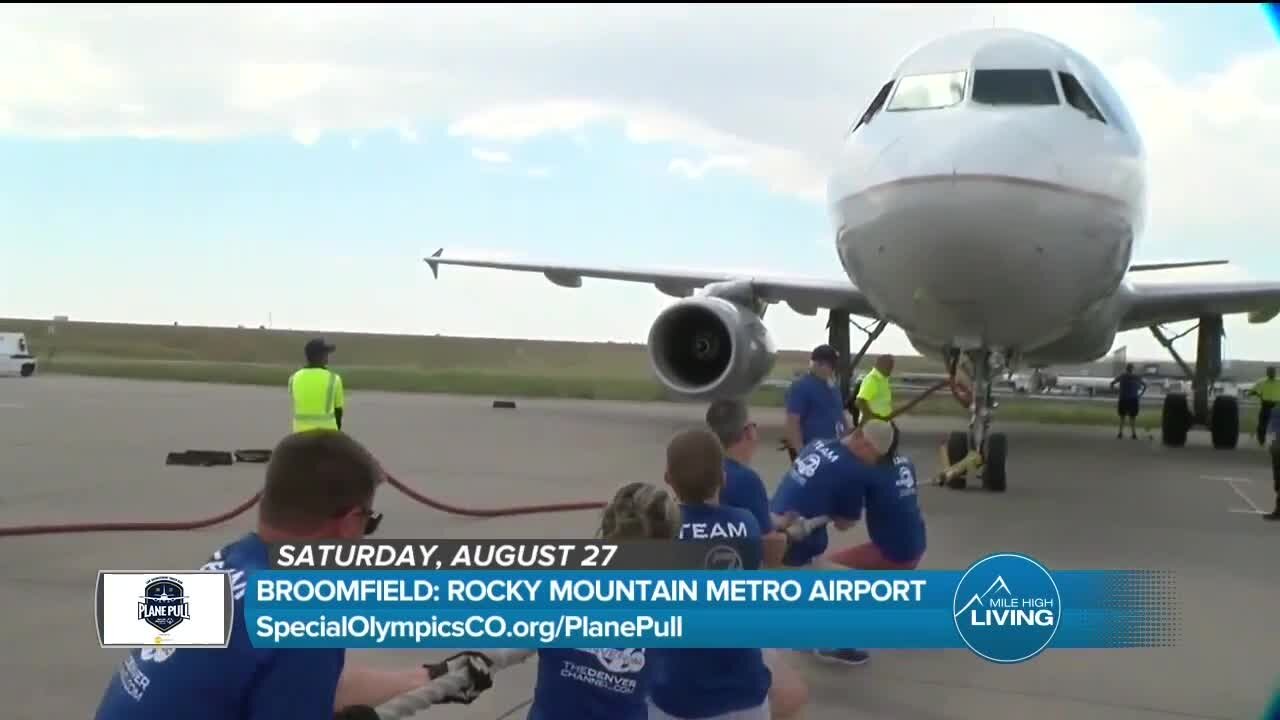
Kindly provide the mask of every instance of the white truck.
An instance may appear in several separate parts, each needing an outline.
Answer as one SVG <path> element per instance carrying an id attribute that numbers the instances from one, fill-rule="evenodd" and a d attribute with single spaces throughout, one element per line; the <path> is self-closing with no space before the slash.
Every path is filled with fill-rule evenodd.
<path id="1" fill-rule="evenodd" d="M 29 377 L 35 374 L 37 361 L 23 333 L 10 333 L 0 332 L 0 376 L 12 376 Z"/>

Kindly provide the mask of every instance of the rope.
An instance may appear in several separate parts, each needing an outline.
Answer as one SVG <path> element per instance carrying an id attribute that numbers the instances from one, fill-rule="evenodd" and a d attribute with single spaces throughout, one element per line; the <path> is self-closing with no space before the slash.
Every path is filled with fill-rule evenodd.
<path id="1" fill-rule="evenodd" d="M 259 492 L 241 504 L 223 513 L 211 517 L 190 521 L 166 522 L 72 523 L 0 527 L 0 537 L 103 532 L 134 532 L 179 531 L 203 529 L 226 522 L 246 512 L 260 500 L 261 496 Z M 516 506 L 507 508 L 485 509 L 470 509 L 444 503 L 421 494 L 387 472 L 386 479 L 389 484 L 419 503 L 449 514 L 472 517 L 501 517 L 545 513 L 568 512 L 604 508 L 605 502 L 582 502 L 541 505 Z"/>
<path id="2" fill-rule="evenodd" d="M 422 687 L 399 696 L 379 706 L 375 710 L 380 720 L 405 720 L 457 693 L 467 688 L 470 682 L 467 666 L 445 674 Z M 523 662 L 535 654 L 536 650 L 498 650 L 491 653 L 486 653 L 493 662 L 492 669 L 493 673 Z"/>

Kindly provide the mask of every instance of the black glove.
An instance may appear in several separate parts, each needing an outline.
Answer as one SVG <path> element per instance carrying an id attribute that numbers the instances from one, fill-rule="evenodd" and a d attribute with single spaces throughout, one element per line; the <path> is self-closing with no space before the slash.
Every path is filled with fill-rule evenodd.
<path id="1" fill-rule="evenodd" d="M 373 707 L 365 705 L 346 706 L 340 711 L 335 714 L 333 720 L 382 720 Z"/>
<path id="2" fill-rule="evenodd" d="M 464 651 L 435 664 L 424 664 L 432 681 L 454 671 L 463 670 L 470 681 L 459 693 L 442 699 L 441 703 L 451 703 L 470 704 L 483 692 L 492 687 L 492 675 L 493 661 L 483 653 L 472 651 Z"/>

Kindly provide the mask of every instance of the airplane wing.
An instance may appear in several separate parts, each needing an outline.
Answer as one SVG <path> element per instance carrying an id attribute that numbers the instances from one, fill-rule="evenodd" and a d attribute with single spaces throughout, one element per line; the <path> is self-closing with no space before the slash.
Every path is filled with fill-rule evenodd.
<path id="1" fill-rule="evenodd" d="M 1137 263 L 1131 265 L 1128 269 L 1129 272 L 1142 272 L 1160 270 L 1223 265 L 1228 264 L 1228 260 L 1210 260 L 1206 261 L 1171 261 L 1159 262 Z"/>
<path id="2" fill-rule="evenodd" d="M 438 278 L 440 265 L 449 265 L 544 274 L 551 283 L 570 288 L 582 287 L 582 278 L 597 278 L 650 284 L 665 294 L 675 297 L 688 297 L 697 289 L 713 283 L 737 280 L 750 280 L 758 300 L 769 303 L 785 303 L 798 313 L 805 315 L 816 315 L 819 309 L 835 309 L 870 318 L 879 317 L 861 291 L 848 281 L 773 277 L 712 272 L 581 266 L 442 257 L 443 248 L 424 260 L 431 269 L 434 277 Z"/>
<path id="3" fill-rule="evenodd" d="M 1224 315 L 1248 313 L 1250 323 L 1259 324 L 1268 322 L 1280 314 L 1280 282 L 1257 283 L 1191 283 L 1185 284 L 1129 283 L 1128 288 L 1129 298 L 1128 309 L 1121 322 L 1121 330 L 1140 328 L 1158 324 L 1192 320 L 1204 315 Z"/>

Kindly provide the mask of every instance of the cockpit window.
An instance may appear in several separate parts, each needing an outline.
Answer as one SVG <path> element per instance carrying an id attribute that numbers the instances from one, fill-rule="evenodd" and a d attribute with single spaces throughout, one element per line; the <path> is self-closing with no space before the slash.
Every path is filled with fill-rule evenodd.
<path id="1" fill-rule="evenodd" d="M 1047 106 L 1060 104 L 1057 89 L 1050 71 L 1046 69 L 990 69 L 974 71 L 972 99 L 978 103 L 997 106 L 1018 105 Z"/>
<path id="2" fill-rule="evenodd" d="M 963 71 L 905 76 L 898 83 L 897 88 L 886 109 L 888 111 L 906 111 L 944 108 L 957 104 L 963 100 L 967 73 Z"/>
<path id="3" fill-rule="evenodd" d="M 892 79 L 884 85 L 873 99 L 870 105 L 855 125 L 850 129 L 850 133 L 854 132 L 860 127 L 868 123 L 874 115 L 880 111 L 883 107 L 894 84 Z"/>
<path id="4" fill-rule="evenodd" d="M 1106 120 L 1083 87 L 1073 75 L 1060 71 L 1059 76 L 1065 98 L 1068 104 L 1090 118 L 1106 124 Z"/>

